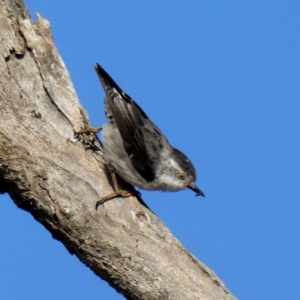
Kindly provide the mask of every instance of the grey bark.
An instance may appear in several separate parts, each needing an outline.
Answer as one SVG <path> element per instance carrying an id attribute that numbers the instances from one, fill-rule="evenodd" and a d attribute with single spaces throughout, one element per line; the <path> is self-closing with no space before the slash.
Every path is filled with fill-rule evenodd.
<path id="1" fill-rule="evenodd" d="M 95 203 L 101 196 L 113 192 L 105 171 L 101 151 L 95 151 L 99 145 L 95 139 L 90 141 L 92 148 L 88 149 L 81 142 L 74 138 L 74 132 L 83 128 L 88 122 L 88 118 L 78 99 L 65 66 L 54 45 L 48 21 L 38 15 L 38 21 L 34 24 L 22 0 L 0 0 L 0 7 L 0 65 L 1 69 L 0 88 L 0 192 L 9 194 L 17 206 L 28 211 L 51 232 L 53 237 L 61 241 L 70 253 L 74 254 L 97 275 L 106 281 L 128 299 L 235 299 L 230 293 L 221 280 L 208 268 L 187 251 L 158 218 L 134 197 L 113 199 L 95 210 Z"/>

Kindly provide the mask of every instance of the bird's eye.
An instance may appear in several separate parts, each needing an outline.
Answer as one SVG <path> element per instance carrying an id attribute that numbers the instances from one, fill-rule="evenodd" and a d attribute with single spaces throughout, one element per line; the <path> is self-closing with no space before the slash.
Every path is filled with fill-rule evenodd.
<path id="1" fill-rule="evenodd" d="M 181 174 L 178 175 L 178 178 L 183 181 L 184 179 L 185 181 L 185 175 L 181 173 Z"/>

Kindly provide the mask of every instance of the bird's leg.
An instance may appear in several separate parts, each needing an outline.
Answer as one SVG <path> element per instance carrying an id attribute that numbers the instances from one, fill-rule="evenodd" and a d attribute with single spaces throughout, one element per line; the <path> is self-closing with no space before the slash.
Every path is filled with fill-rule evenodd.
<path id="1" fill-rule="evenodd" d="M 107 166 L 112 179 L 114 190 L 114 192 L 108 195 L 101 197 L 96 203 L 96 211 L 98 207 L 98 206 L 109 200 L 110 200 L 119 196 L 124 197 L 135 196 L 139 196 L 140 193 L 134 190 L 135 191 L 130 191 L 122 189 L 119 184 L 115 170 L 113 166 L 109 164 L 108 166 Z M 89 127 L 86 127 L 82 130 L 76 133 L 76 134 L 89 133 L 97 133 L 102 130 L 103 126 L 97 127 L 93 127 L 87 126 Z"/>
<path id="2" fill-rule="evenodd" d="M 100 200 L 97 201 L 96 206 L 96 211 L 98 207 L 98 206 L 109 200 L 110 200 L 119 196 L 123 197 L 136 196 L 137 196 L 138 191 L 130 191 L 121 189 L 115 172 L 111 172 L 112 179 L 114 188 L 115 191 L 112 193 L 108 195 L 101 197 Z"/>
<path id="3" fill-rule="evenodd" d="M 100 141 L 96 136 L 96 132 L 97 133 L 102 130 L 103 126 L 97 127 L 92 127 L 88 125 L 85 125 L 87 126 L 83 129 L 77 132 L 75 132 L 74 137 L 84 144 L 85 149 L 90 149 L 96 151 L 100 150 L 101 152 L 102 150 L 102 145 Z"/>
<path id="4" fill-rule="evenodd" d="M 84 128 L 84 129 L 77 132 L 76 132 L 77 134 L 86 133 L 97 133 L 101 131 L 103 127 L 104 126 L 94 127 L 88 126 Z"/>

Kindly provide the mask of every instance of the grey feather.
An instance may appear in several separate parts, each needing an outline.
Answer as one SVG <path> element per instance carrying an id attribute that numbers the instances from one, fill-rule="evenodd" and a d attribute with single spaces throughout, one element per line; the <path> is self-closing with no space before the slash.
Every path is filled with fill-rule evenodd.
<path id="1" fill-rule="evenodd" d="M 154 190 L 173 191 L 190 188 L 200 195 L 204 196 L 201 190 L 195 186 L 196 174 L 195 168 L 186 155 L 171 146 L 167 139 L 163 134 L 133 99 L 123 91 L 103 68 L 97 63 L 95 69 L 106 94 L 105 105 L 106 114 L 109 120 L 103 129 L 104 153 L 105 159 L 124 180 L 134 185 L 144 189 Z"/>

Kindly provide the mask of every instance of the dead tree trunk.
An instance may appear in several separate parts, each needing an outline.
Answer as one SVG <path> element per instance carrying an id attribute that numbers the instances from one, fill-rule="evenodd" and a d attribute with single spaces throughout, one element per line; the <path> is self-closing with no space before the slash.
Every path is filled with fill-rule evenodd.
<path id="1" fill-rule="evenodd" d="M 95 210 L 95 203 L 101 196 L 112 191 L 106 175 L 100 150 L 95 152 L 95 141 L 89 141 L 94 148 L 88 150 L 74 138 L 74 131 L 80 130 L 88 121 L 85 111 L 80 104 L 66 68 L 53 43 L 49 22 L 39 16 L 37 23 L 33 23 L 22 0 L 1 0 L 0 5 L 1 68 L 0 89 L 0 192 L 9 194 L 17 206 L 28 211 L 52 233 L 53 237 L 61 241 L 72 254 L 76 254 L 81 261 L 128 299 L 235 299 L 212 271 L 189 253 L 170 232 L 159 219 L 133 197 L 110 201 Z"/>

